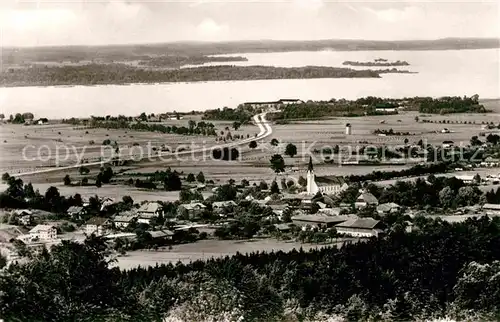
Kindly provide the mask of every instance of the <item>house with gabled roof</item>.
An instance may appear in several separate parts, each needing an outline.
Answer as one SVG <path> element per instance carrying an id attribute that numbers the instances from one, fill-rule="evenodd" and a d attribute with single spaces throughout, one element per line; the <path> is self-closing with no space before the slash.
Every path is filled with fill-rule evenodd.
<path id="1" fill-rule="evenodd" d="M 102 217 L 91 217 L 86 223 L 84 227 L 84 230 L 85 234 L 90 235 L 102 236 L 108 233 L 111 227 L 112 227 L 112 223 L 110 219 Z"/>
<path id="2" fill-rule="evenodd" d="M 362 208 L 370 206 L 375 207 L 378 205 L 378 200 L 373 194 L 363 191 L 362 191 L 355 201 L 355 207 L 358 208 Z"/>
<path id="3" fill-rule="evenodd" d="M 199 216 L 206 208 L 206 207 L 203 203 L 197 202 L 192 202 L 190 203 L 182 204 L 178 206 L 177 214 L 178 216 L 182 216 L 184 212 L 187 212 L 189 219 L 193 219 Z"/>
<path id="4" fill-rule="evenodd" d="M 29 239 L 32 241 L 53 241 L 58 238 L 57 237 L 57 230 L 54 226 L 50 225 L 43 225 L 39 224 L 29 231 Z"/>
<path id="5" fill-rule="evenodd" d="M 138 217 L 138 221 L 139 223 L 143 223 L 150 224 L 153 218 L 158 217 L 162 214 L 163 210 L 163 209 L 162 205 L 157 202 L 147 202 L 140 206 L 140 207 L 137 211 Z"/>
<path id="6" fill-rule="evenodd" d="M 377 237 L 385 231 L 385 227 L 381 221 L 370 218 L 357 218 L 355 219 L 351 219 L 335 225 L 336 230 L 340 234 L 346 235 L 354 237 Z"/>

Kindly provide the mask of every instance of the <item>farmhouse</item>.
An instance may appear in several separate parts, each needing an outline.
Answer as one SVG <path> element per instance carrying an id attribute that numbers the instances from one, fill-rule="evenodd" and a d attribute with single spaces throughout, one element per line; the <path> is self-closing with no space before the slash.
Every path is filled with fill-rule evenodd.
<path id="1" fill-rule="evenodd" d="M 85 234 L 90 235 L 102 236 L 106 234 L 108 230 L 111 226 L 111 222 L 109 219 L 101 217 L 91 217 L 86 223 L 84 228 Z"/>
<path id="2" fill-rule="evenodd" d="M 277 102 L 282 105 L 298 104 L 302 104 L 305 102 L 299 99 L 281 99 Z"/>
<path id="3" fill-rule="evenodd" d="M 314 215 L 298 215 L 291 217 L 292 221 L 295 225 L 305 227 L 303 226 L 324 227 L 329 228 L 353 218 L 357 218 L 358 217 L 346 216 L 336 216 Z"/>
<path id="4" fill-rule="evenodd" d="M 48 119 L 46 118 L 41 118 L 35 122 L 35 124 L 40 125 L 44 125 L 49 123 Z"/>
<path id="5" fill-rule="evenodd" d="M 138 215 L 138 221 L 139 223 L 143 223 L 150 224 L 152 219 L 152 218 L 157 217 L 162 213 L 162 205 L 157 202 L 149 202 L 142 205 L 141 206 L 137 211 Z"/>
<path id="6" fill-rule="evenodd" d="M 223 210 L 231 207 L 235 207 L 237 205 L 234 201 L 230 200 L 229 201 L 213 202 L 212 205 L 213 211 L 218 213 L 223 211 Z"/>
<path id="7" fill-rule="evenodd" d="M 246 102 L 242 104 L 245 106 L 249 106 L 253 108 L 277 108 L 281 106 L 293 104 L 302 104 L 305 102 L 299 99 L 281 99 L 277 101 L 252 102 Z"/>
<path id="8" fill-rule="evenodd" d="M 378 205 L 378 201 L 376 197 L 372 194 L 367 192 L 362 192 L 358 197 L 355 202 L 355 207 L 358 208 L 363 208 L 369 206 L 376 206 Z"/>
<path id="9" fill-rule="evenodd" d="M 377 237 L 384 232 L 384 227 L 382 223 L 378 220 L 371 218 L 359 218 L 355 219 L 351 219 L 338 224 L 335 226 L 338 233 L 355 237 Z"/>
<path id="10" fill-rule="evenodd" d="M 183 204 L 179 205 L 178 210 L 178 216 L 183 217 L 186 212 L 188 216 L 190 220 L 191 219 L 195 218 L 201 214 L 206 208 L 204 204 L 196 202 L 192 202 L 194 203 Z"/>
<path id="11" fill-rule="evenodd" d="M 67 213 L 67 214 L 73 218 L 82 218 L 80 217 L 86 213 L 86 212 L 84 207 L 76 206 L 72 206 L 68 208 Z"/>
<path id="12" fill-rule="evenodd" d="M 473 175 L 457 175 L 459 176 L 455 176 L 455 178 L 461 180 L 466 184 L 471 184 L 475 182 L 475 176 Z"/>
<path id="13" fill-rule="evenodd" d="M 378 205 L 377 208 L 377 212 L 381 215 L 392 213 L 399 211 L 401 207 L 398 204 L 391 202 L 390 203 L 386 203 Z"/>
<path id="14" fill-rule="evenodd" d="M 129 225 L 132 221 L 136 221 L 139 215 L 135 212 L 128 211 L 130 212 L 124 212 L 119 215 L 117 215 L 113 218 L 113 222 L 116 228 L 125 228 L 129 226 Z"/>
<path id="15" fill-rule="evenodd" d="M 173 238 L 171 237 L 175 234 L 173 232 L 168 230 L 163 230 L 165 231 L 148 231 L 148 232 L 154 240 L 155 239 L 163 239 L 168 240 Z"/>
<path id="16" fill-rule="evenodd" d="M 57 231 L 55 227 L 51 225 L 38 225 L 29 231 L 29 238 L 33 241 L 52 241 L 56 239 L 57 237 Z"/>
<path id="17" fill-rule="evenodd" d="M 109 198 L 104 198 L 101 202 L 101 206 L 100 211 L 104 211 L 106 208 L 114 203 L 114 199 L 107 197 Z"/>

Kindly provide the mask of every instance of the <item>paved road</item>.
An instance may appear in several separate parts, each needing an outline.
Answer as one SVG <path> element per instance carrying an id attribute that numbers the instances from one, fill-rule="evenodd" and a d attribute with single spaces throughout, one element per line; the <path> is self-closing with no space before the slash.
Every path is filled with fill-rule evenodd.
<path id="1" fill-rule="evenodd" d="M 267 112 L 266 112 L 253 116 L 254 123 L 258 126 L 260 131 L 258 135 L 254 137 L 234 142 L 218 145 L 222 148 L 227 147 L 232 147 L 245 145 L 254 140 L 256 141 L 264 139 L 272 134 L 272 129 L 265 117 Z M 63 170 L 67 170 L 71 169 L 78 168 L 83 165 L 87 166 L 100 165 L 107 162 L 101 161 L 92 162 L 83 164 L 79 163 L 71 166 L 57 167 L 46 169 L 37 170 L 28 172 L 12 174 L 16 177 L 32 175 L 44 173 L 55 172 Z M 195 153 L 201 153 L 209 151 L 213 148 L 211 147 L 206 147 L 204 148 L 173 153 L 165 152 L 166 153 L 159 152 L 155 155 L 151 156 L 148 156 L 148 158 L 160 158 L 164 156 L 174 156 L 191 155 Z M 129 159 L 136 161 L 140 161 L 141 159 L 131 156 Z M 143 159 L 147 158 L 141 155 L 142 159 Z"/>

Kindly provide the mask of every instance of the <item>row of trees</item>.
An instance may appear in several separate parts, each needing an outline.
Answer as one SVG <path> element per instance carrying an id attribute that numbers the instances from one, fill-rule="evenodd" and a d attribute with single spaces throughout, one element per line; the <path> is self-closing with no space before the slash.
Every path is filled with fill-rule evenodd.
<path id="1" fill-rule="evenodd" d="M 208 110 L 204 112 L 203 117 L 204 120 L 218 120 L 233 121 L 238 122 L 242 124 L 248 123 L 251 119 L 251 117 L 257 112 L 252 108 L 248 106 L 242 105 L 235 109 L 225 107 L 222 109 L 218 109 Z"/>
<path id="2" fill-rule="evenodd" d="M 197 122 L 193 120 L 188 120 L 188 126 L 177 126 L 175 125 L 171 126 L 160 124 L 152 124 L 140 122 L 135 123 L 131 123 L 127 120 L 109 121 L 101 121 L 94 119 L 90 122 L 89 126 L 95 128 L 118 129 L 126 129 L 138 131 L 159 132 L 168 134 L 191 135 L 202 135 L 213 136 L 217 135 L 214 124 L 203 121 Z"/>
<path id="3" fill-rule="evenodd" d="M 413 221 L 413 232 L 405 234 L 405 218 L 390 217 L 393 229 L 387 237 L 344 246 L 340 248 L 325 248 L 303 251 L 239 254 L 229 257 L 197 261 L 187 264 L 167 264 L 124 271 L 109 267 L 106 244 L 98 238 L 91 238 L 80 244 L 66 241 L 33 257 L 29 263 L 12 265 L 0 274 L 0 317 L 6 320 L 37 321 L 65 321 L 70 320 L 99 321 L 160 321 L 164 320 L 201 321 L 288 321 L 292 320 L 321 321 L 336 317 L 351 321 L 377 320 L 386 321 L 426 320 L 445 316 L 468 321 L 473 313 L 479 320 L 495 320 L 500 312 L 499 255 L 500 237 L 500 223 L 498 218 L 470 219 L 463 223 L 450 223 L 418 217 Z"/>
<path id="4" fill-rule="evenodd" d="M 414 103 L 418 104 L 420 113 L 435 113 L 439 114 L 460 113 L 465 113 L 469 112 L 476 113 L 485 113 L 486 111 L 485 107 L 479 104 L 479 97 L 477 94 L 470 97 L 464 96 L 463 98 L 458 96 L 454 97 L 442 97 L 437 99 L 429 98 L 418 98 L 414 100 Z"/>
<path id="5" fill-rule="evenodd" d="M 447 172 L 453 166 L 449 163 L 445 162 L 439 162 L 441 163 L 436 163 L 420 165 L 416 165 L 408 169 L 389 171 L 375 171 L 365 175 L 351 175 L 347 177 L 347 180 L 352 183 L 356 182 L 388 180 L 396 178 L 407 177 L 419 176 L 432 174 L 443 173 Z"/>

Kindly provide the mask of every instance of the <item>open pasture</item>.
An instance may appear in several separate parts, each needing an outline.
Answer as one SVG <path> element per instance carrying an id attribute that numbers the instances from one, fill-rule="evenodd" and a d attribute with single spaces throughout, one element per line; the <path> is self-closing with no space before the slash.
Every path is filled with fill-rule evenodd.
<path id="1" fill-rule="evenodd" d="M 303 244 L 293 241 L 283 241 L 272 239 L 253 239 L 244 241 L 232 240 L 203 240 L 195 243 L 174 245 L 172 250 L 158 251 L 136 251 L 128 252 L 126 256 L 118 256 L 116 265 L 122 269 L 131 269 L 139 266 L 146 267 L 161 264 L 175 263 L 179 261 L 186 263 L 193 261 L 234 255 L 238 252 L 243 254 L 254 252 L 275 252 L 279 251 L 288 252 L 294 249 L 298 250 L 301 248 L 306 251 L 310 249 L 332 246 L 336 244 Z M 339 242 L 337 246 L 342 245 Z"/>

